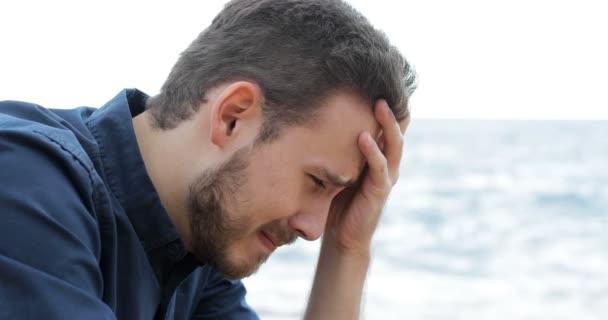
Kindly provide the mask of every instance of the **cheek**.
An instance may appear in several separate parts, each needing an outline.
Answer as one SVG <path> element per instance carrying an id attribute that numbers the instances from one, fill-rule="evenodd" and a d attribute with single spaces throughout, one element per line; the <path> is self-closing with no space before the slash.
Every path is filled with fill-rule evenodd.
<path id="1" fill-rule="evenodd" d="M 267 223 L 271 221 L 286 218 L 297 213 L 302 189 L 302 182 L 292 175 L 288 175 L 282 168 L 264 168 L 265 170 L 256 171 L 251 174 L 247 182 L 247 186 L 244 190 L 246 201 L 241 202 L 242 208 L 255 217 L 255 220 L 263 224 Z"/>

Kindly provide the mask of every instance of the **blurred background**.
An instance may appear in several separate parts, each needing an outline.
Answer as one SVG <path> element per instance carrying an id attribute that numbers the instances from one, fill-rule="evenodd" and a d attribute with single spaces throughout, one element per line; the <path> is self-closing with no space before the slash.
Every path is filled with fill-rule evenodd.
<path id="1" fill-rule="evenodd" d="M 407 133 L 401 177 L 389 200 L 373 243 L 373 259 L 365 291 L 364 319 L 606 319 L 608 315 L 608 31 L 608 6 L 600 0 L 426 1 L 351 0 L 351 4 L 382 29 L 419 72 L 419 88 L 412 98 L 413 121 Z M 210 22 L 225 1 L 34 1 L 0 2 L 0 99 L 24 100 L 51 107 L 101 106 L 124 87 L 136 87 L 150 94 L 156 93 L 179 54 Z M 248 299 L 264 319 L 299 319 L 303 313 L 315 266 L 319 243 L 300 242 L 277 252 L 255 276 L 245 280 L 249 290 Z"/>

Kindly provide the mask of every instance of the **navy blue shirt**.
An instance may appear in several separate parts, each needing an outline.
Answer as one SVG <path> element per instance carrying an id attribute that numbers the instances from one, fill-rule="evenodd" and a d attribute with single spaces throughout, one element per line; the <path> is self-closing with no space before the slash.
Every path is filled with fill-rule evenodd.
<path id="1" fill-rule="evenodd" d="M 100 109 L 84 107 L 70 110 L 51 110 L 29 103 L 10 101 L 0 102 L 0 319 L 259 319 L 245 301 L 246 290 L 241 282 L 228 279 L 209 266 L 200 266 L 185 249 L 148 176 L 137 144 L 131 118 L 144 111 L 147 96 L 138 90 L 124 90 Z"/>

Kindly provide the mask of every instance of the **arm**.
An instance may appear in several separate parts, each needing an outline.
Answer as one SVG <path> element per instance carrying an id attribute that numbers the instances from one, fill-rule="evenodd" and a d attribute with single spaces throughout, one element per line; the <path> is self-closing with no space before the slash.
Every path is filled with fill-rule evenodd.
<path id="1" fill-rule="evenodd" d="M 103 293 L 102 276 L 98 264 L 100 245 L 95 219 L 90 212 L 92 207 L 83 199 L 91 189 L 88 176 L 81 180 L 76 177 L 87 171 L 56 144 L 36 133 L 10 129 L 0 120 L 0 315 L 0 319 L 114 319 L 113 311 L 100 299 Z"/>
<path id="2" fill-rule="evenodd" d="M 310 296 L 305 319 L 358 319 L 362 292 L 370 259 L 369 254 L 350 254 L 336 247 L 335 242 L 323 240 L 312 291 Z"/>
<path id="3" fill-rule="evenodd" d="M 388 195 L 397 180 L 403 145 L 403 134 L 408 125 L 408 119 L 398 122 L 384 100 L 376 103 L 375 116 L 382 128 L 383 140 L 378 143 L 372 139 L 369 133 L 361 133 L 358 139 L 358 145 L 367 162 L 367 171 L 363 174 L 360 186 L 356 188 L 343 190 L 333 201 L 324 235 L 315 278 L 305 318 L 310 319 L 358 319 L 362 292 L 370 259 L 370 247 L 372 238 Z"/>

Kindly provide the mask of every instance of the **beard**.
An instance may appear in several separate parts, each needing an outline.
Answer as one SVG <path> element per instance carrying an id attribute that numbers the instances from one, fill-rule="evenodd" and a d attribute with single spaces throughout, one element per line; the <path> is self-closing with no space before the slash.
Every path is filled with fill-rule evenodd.
<path id="1" fill-rule="evenodd" d="M 238 240 L 262 230 L 274 235 L 276 239 L 285 243 L 293 243 L 297 237 L 277 220 L 254 229 L 254 217 L 250 215 L 242 215 L 239 220 L 231 219 L 226 207 L 226 203 L 239 204 L 237 195 L 242 192 L 243 187 L 247 181 L 246 171 L 249 166 L 249 161 L 252 150 L 248 148 L 242 148 L 234 153 L 226 162 L 216 168 L 208 169 L 204 172 L 190 185 L 188 198 L 191 239 L 190 250 L 200 264 L 209 264 L 231 279 L 238 279 L 246 277 L 254 273 L 267 259 L 270 255 L 260 255 L 253 258 L 232 256 L 229 250 L 231 244 Z"/>

